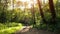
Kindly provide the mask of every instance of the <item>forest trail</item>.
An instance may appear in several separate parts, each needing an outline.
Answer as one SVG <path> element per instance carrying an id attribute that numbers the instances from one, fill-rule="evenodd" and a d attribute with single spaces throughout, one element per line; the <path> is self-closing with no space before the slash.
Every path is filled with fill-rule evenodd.
<path id="1" fill-rule="evenodd" d="M 55 34 L 55 33 L 47 31 L 42 30 L 38 30 L 34 28 L 31 28 L 31 26 L 24 26 L 20 31 L 19 29 L 16 33 L 15 31 L 15 34 Z"/>

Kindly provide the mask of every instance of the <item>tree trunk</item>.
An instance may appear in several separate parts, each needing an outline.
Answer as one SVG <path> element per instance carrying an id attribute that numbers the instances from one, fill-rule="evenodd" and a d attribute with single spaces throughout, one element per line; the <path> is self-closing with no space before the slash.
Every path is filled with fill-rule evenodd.
<path id="1" fill-rule="evenodd" d="M 56 23 L 56 13 L 54 7 L 53 0 L 49 0 L 49 5 L 51 13 L 52 18 L 51 22 L 52 24 Z"/>
<path id="2" fill-rule="evenodd" d="M 33 1 L 33 3 L 30 5 L 32 5 L 31 10 L 33 22 L 33 27 L 34 27 L 36 23 L 35 18 L 35 14 L 34 5 L 34 0 Z"/>
<path id="3" fill-rule="evenodd" d="M 43 11 L 41 6 L 41 2 L 38 0 L 37 0 L 39 8 L 39 9 L 41 16 L 41 17 L 44 23 L 45 22 L 46 24 L 46 21 L 44 17 Z"/>

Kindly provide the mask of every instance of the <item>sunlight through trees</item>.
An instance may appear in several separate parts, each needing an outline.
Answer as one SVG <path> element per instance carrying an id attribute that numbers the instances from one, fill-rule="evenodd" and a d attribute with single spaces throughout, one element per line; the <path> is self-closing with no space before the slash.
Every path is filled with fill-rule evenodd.
<path id="1" fill-rule="evenodd" d="M 7 27 L 5 28 L 10 27 L 8 24 L 9 23 L 11 25 L 10 23 L 14 23 L 13 22 L 18 24 L 16 25 L 17 24 L 12 25 L 12 27 L 17 26 L 18 26 L 19 22 L 20 23 L 24 26 L 33 26 L 33 28 L 42 29 L 50 31 L 55 31 L 60 30 L 60 1 L 58 0 L 0 0 L 0 25 L 4 24 L 3 25 L 5 26 L 1 26 L 4 30 L 4 27 Z M 7 23 L 7 26 L 4 25 L 6 25 Z M 1 31 L 2 31 L 2 30 L 1 29 Z"/>

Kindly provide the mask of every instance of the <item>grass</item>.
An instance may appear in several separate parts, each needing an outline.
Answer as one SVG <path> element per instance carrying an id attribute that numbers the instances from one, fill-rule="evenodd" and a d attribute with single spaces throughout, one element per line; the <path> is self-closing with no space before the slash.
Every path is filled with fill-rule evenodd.
<path id="1" fill-rule="evenodd" d="M 16 31 L 21 29 L 22 28 L 22 24 L 21 23 L 17 23 L 14 22 L 10 23 L 4 23 L 6 24 L 0 23 L 0 34 L 14 34 L 15 31 L 16 33 Z"/>

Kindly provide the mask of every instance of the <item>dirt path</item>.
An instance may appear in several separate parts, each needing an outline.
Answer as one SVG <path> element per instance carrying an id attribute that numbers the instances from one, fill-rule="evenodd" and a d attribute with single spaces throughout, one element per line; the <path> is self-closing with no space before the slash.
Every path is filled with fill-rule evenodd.
<path id="1" fill-rule="evenodd" d="M 38 30 L 34 28 L 32 28 L 29 26 L 24 26 L 23 29 L 20 30 L 15 33 L 16 34 L 55 34 L 55 33 L 47 31 L 42 30 Z"/>

